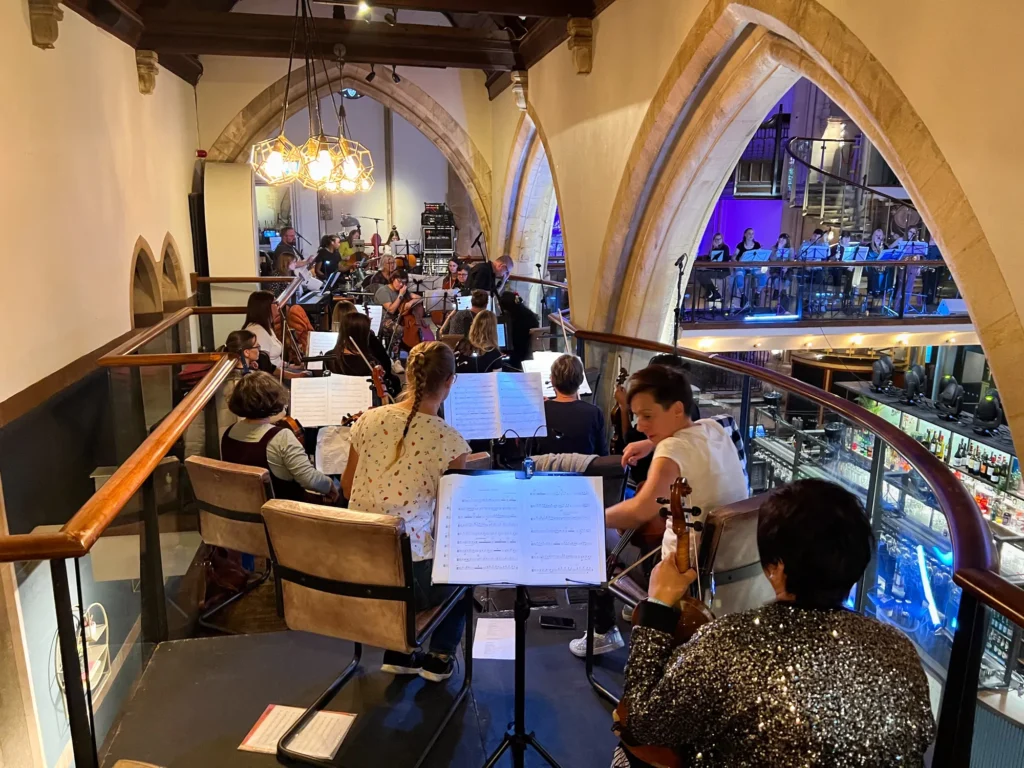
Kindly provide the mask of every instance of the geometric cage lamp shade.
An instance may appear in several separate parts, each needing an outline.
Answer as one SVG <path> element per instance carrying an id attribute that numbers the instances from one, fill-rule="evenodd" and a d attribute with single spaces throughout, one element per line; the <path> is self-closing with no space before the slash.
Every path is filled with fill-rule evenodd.
<path id="1" fill-rule="evenodd" d="M 298 150 L 300 163 L 297 178 L 302 185 L 312 190 L 348 194 L 367 191 L 373 187 L 373 164 L 369 151 L 355 140 L 321 134 L 307 140 Z"/>
<path id="2" fill-rule="evenodd" d="M 252 146 L 250 156 L 250 164 L 256 174 L 269 184 L 274 185 L 286 184 L 292 182 L 298 175 L 301 164 L 299 149 L 286 138 L 283 133 L 277 137 L 258 142 Z"/>

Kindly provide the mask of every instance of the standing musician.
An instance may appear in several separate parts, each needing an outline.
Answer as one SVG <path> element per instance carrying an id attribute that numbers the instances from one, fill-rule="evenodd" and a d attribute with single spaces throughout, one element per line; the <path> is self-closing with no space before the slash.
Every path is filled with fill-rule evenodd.
<path id="1" fill-rule="evenodd" d="M 634 374 L 630 379 L 626 403 L 638 419 L 637 428 L 648 437 L 647 452 L 653 449 L 654 455 L 646 481 L 635 496 L 606 509 L 606 528 L 624 530 L 652 525 L 661 526 L 659 498 L 669 497 L 672 483 L 679 477 L 700 478 L 691 497 L 692 504 L 706 512 L 747 498 L 747 481 L 731 436 L 715 419 L 692 420 L 693 394 L 689 378 L 680 370 L 660 365 L 652 365 Z M 598 600 L 598 614 L 595 622 L 594 653 L 606 653 L 623 646 L 624 642 L 615 623 L 613 597 L 604 590 Z M 586 635 L 569 643 L 571 652 L 582 659 L 586 654 Z M 663 548 L 674 552 L 676 537 L 670 528 L 665 530 Z M 643 451 L 634 451 L 630 460 L 638 459 Z"/>
<path id="2" fill-rule="evenodd" d="M 326 279 L 339 270 L 347 272 L 347 265 L 342 268 L 342 258 L 339 251 L 341 240 L 337 235 L 326 234 L 321 238 L 320 245 L 314 264 L 319 278 Z"/>
<path id="3" fill-rule="evenodd" d="M 502 292 L 514 266 L 512 258 L 507 255 L 503 255 L 492 261 L 484 261 L 473 266 L 469 273 L 466 285 L 472 290 L 479 289 L 487 291 L 490 295 L 499 296 Z"/>
<path id="4" fill-rule="evenodd" d="M 616 751 L 612 768 L 632 768 L 648 765 L 630 752 L 650 744 L 675 750 L 680 765 L 735 766 L 803 765 L 832 766 L 921 766 L 936 731 L 929 698 L 929 685 L 913 645 L 899 630 L 844 608 L 843 603 L 870 561 L 875 541 L 860 501 L 840 486 L 821 480 L 799 480 L 775 492 L 761 508 L 756 532 L 762 570 L 775 591 L 776 601 L 757 609 L 724 616 L 705 624 L 687 643 L 678 646 L 673 636 L 678 620 L 676 607 L 697 576 L 693 569 L 681 573 L 674 557 L 663 559 L 652 572 L 648 599 L 638 606 L 638 622 L 633 632 L 622 700 L 628 737 Z"/>

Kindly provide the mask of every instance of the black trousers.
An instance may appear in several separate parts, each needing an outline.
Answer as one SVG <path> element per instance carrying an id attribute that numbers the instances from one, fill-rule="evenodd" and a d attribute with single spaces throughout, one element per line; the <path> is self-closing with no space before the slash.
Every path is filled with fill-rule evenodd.
<path id="1" fill-rule="evenodd" d="M 435 585 L 431 583 L 432 560 L 413 562 L 414 602 L 417 612 L 441 605 L 460 587 L 450 585 Z M 453 655 L 461 640 L 465 629 L 466 613 L 460 606 L 455 606 L 434 630 L 430 639 L 430 652 L 438 654 Z"/>

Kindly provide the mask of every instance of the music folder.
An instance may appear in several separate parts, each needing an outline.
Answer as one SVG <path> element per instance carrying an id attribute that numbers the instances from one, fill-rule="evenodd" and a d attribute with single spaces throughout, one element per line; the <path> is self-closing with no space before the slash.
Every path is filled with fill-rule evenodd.
<path id="1" fill-rule="evenodd" d="M 311 331 L 309 334 L 307 357 L 321 357 L 334 350 L 337 344 L 339 333 L 333 332 Z M 322 361 L 311 361 L 307 363 L 307 370 L 323 370 L 323 365 Z"/>
<path id="2" fill-rule="evenodd" d="M 371 380 L 365 377 L 334 375 L 328 377 L 312 378 L 296 378 L 291 381 L 291 392 L 290 415 L 306 427 L 335 426 L 341 424 L 345 417 L 369 409 L 372 405 Z"/>
<path id="3" fill-rule="evenodd" d="M 439 483 L 432 578 L 434 584 L 543 586 L 600 585 L 606 581 L 603 483 L 601 478 L 559 473 L 520 473 L 509 471 L 461 471 L 446 472 Z"/>

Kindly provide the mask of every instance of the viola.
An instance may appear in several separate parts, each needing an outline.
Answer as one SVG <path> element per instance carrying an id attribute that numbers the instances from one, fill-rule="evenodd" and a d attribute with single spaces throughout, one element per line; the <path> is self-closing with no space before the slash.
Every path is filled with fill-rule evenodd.
<path id="1" fill-rule="evenodd" d="M 611 454 L 621 454 L 625 449 L 625 431 L 623 426 L 622 409 L 617 401 L 610 414 L 612 426 Z M 622 387 L 625 383 L 629 376 L 628 372 L 622 365 L 621 356 L 617 360 L 619 371 L 616 382 L 616 389 Z"/>
<path id="2" fill-rule="evenodd" d="M 687 519 L 692 515 L 700 515 L 700 509 L 688 507 L 688 498 L 693 490 L 685 479 L 680 477 L 672 484 L 670 499 L 658 499 L 660 504 L 669 503 L 669 508 L 660 510 L 660 516 L 669 519 L 678 541 L 675 556 L 677 569 L 683 574 L 691 568 L 691 549 L 695 546 L 690 531 L 701 531 L 704 524 Z M 659 746 L 646 746 L 637 744 L 628 731 L 628 709 L 623 699 L 616 708 L 613 717 L 613 729 L 620 738 L 623 748 L 637 759 L 657 768 L 684 768 L 683 758 L 675 749 Z M 673 636 L 674 641 L 678 646 L 688 641 L 698 629 L 713 620 L 714 616 L 703 602 L 688 595 L 683 597 L 679 605 L 680 615 Z M 640 610 L 634 610 L 633 618 L 634 628 L 638 625 Z"/>
<path id="3" fill-rule="evenodd" d="M 371 372 L 371 377 L 375 391 L 382 404 L 390 402 L 391 398 L 387 390 L 385 383 L 385 372 L 383 366 L 376 364 L 371 364 L 368 359 L 355 340 L 349 335 L 349 341 L 358 353 Z"/>

